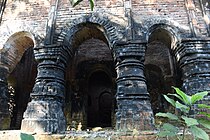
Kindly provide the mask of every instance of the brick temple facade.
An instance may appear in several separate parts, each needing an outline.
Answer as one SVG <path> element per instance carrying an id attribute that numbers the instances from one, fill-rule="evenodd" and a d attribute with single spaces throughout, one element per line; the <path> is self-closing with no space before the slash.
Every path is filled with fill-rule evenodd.
<path id="1" fill-rule="evenodd" d="M 210 90 L 210 4 L 208 0 L 102 0 L 96 0 L 94 10 L 90 11 L 89 2 L 86 0 L 74 8 L 70 4 L 69 0 L 8 0 L 1 3 L 0 50 L 0 129 L 19 129 L 30 132 L 45 133 L 62 133 L 68 129 L 76 128 L 81 123 L 83 129 L 97 127 L 107 127 L 121 131 L 129 131 L 135 129 L 140 131 L 149 130 L 154 131 L 154 113 L 171 109 L 161 95 L 172 92 L 171 86 L 181 87 L 188 95 L 199 91 Z M 205 101 L 209 103 L 210 97 L 206 97 Z"/>

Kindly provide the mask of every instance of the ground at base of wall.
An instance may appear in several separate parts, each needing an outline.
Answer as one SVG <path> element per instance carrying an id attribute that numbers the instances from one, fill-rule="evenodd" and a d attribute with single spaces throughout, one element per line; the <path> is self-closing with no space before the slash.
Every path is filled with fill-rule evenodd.
<path id="1" fill-rule="evenodd" d="M 143 132 L 142 134 L 136 135 L 131 133 L 127 133 L 111 131 L 100 131 L 96 132 L 90 131 L 91 132 L 83 131 L 78 132 L 74 131 L 68 131 L 64 134 L 29 134 L 22 132 L 19 130 L 9 130 L 5 131 L 0 131 L 0 140 L 167 140 L 163 138 L 162 139 L 158 139 L 154 132 Z M 189 136 L 188 137 L 186 140 L 192 140 L 193 138 Z M 173 138 L 173 140 L 177 140 L 175 139 Z"/>

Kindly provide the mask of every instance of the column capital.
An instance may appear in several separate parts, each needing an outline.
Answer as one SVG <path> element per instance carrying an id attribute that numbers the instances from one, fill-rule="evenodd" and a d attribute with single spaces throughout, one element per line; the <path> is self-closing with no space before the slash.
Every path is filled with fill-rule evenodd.
<path id="1" fill-rule="evenodd" d="M 64 84 L 64 80 L 65 66 L 61 63 L 57 63 L 53 61 L 49 60 L 44 60 L 38 64 L 38 71 L 35 83 L 33 90 L 31 94 L 31 97 L 35 99 L 40 98 L 44 99 L 51 98 L 52 96 L 58 100 L 63 102 L 65 90 Z"/>
<path id="2" fill-rule="evenodd" d="M 60 43 L 56 43 L 58 44 L 52 44 L 48 45 L 44 44 L 40 44 L 39 46 L 34 48 L 34 52 L 35 58 L 37 61 L 49 60 L 56 61 L 62 61 L 65 65 L 69 57 L 71 57 L 73 53 L 67 48 Z"/>
<path id="3" fill-rule="evenodd" d="M 181 64 L 179 65 L 184 65 L 185 63 L 189 63 L 196 60 L 200 59 L 204 60 L 205 59 L 210 59 L 210 38 L 185 38 L 177 42 L 176 46 L 177 46 L 175 50 L 175 55 L 177 59 L 177 61 Z M 186 60 L 187 57 L 187 62 Z"/>
<path id="4" fill-rule="evenodd" d="M 139 60 L 144 61 L 145 52 L 146 48 L 146 44 L 148 43 L 145 42 L 118 42 L 113 49 L 114 55 L 115 60 L 118 61 L 118 59 L 120 59 L 124 60 L 126 58 L 134 58 Z"/>
<path id="5" fill-rule="evenodd" d="M 200 91 L 209 90 L 209 82 L 210 82 L 209 78 L 210 68 L 209 70 L 210 62 L 210 38 L 184 38 L 177 43 L 177 47 L 175 51 L 175 55 L 182 71 L 183 89 L 184 89 L 186 93 L 192 94 Z"/>

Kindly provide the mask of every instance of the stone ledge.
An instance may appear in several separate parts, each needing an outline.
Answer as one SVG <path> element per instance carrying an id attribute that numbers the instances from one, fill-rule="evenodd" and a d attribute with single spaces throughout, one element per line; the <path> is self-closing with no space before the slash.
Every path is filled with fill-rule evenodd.
<path id="1" fill-rule="evenodd" d="M 118 132 L 112 131 L 100 131 L 96 132 L 90 131 L 78 131 L 80 132 L 73 131 L 69 131 L 64 134 L 28 134 L 23 132 L 19 130 L 7 130 L 5 131 L 0 131 L 0 140 L 8 140 L 6 139 L 13 140 L 165 140 L 164 138 L 162 139 L 157 139 L 157 137 L 154 132 L 144 132 L 137 136 L 132 136 L 131 134 Z M 190 140 L 193 138 L 189 136 L 186 140 Z M 174 137 L 173 140 L 176 140 Z"/>

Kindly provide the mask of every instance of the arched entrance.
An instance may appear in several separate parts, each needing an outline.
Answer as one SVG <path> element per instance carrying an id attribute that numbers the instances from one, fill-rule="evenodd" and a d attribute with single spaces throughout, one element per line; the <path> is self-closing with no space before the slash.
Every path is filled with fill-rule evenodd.
<path id="1" fill-rule="evenodd" d="M 5 44 L 7 50 L 5 53 L 7 52 L 7 56 L 5 56 L 9 61 L 9 75 L 7 78 L 9 89 L 9 109 L 11 117 L 10 129 L 20 129 L 22 118 L 23 120 L 23 114 L 26 109 L 28 103 L 30 99 L 30 94 L 34 85 L 37 72 L 37 63 L 35 62 L 33 50 L 34 44 L 35 46 L 33 36 L 28 32 L 22 31 L 16 33 L 9 37 L 9 38 Z"/>
<path id="2" fill-rule="evenodd" d="M 98 126 L 105 127 L 111 127 L 111 118 L 112 104 L 114 97 L 111 90 L 112 90 L 112 82 L 110 78 L 111 77 L 108 77 L 106 73 L 101 71 L 97 71 L 92 74 L 91 75 L 88 81 L 88 93 L 87 91 L 88 97 L 88 107 L 87 112 L 88 110 L 87 117 L 87 127 L 94 127 Z"/>
<path id="3" fill-rule="evenodd" d="M 27 105 L 30 100 L 30 94 L 32 91 L 37 73 L 37 64 L 34 58 L 33 49 L 32 47 L 25 51 L 25 53 L 22 58 L 8 78 L 10 88 L 11 86 L 14 90 L 14 108 L 12 112 L 11 127 L 11 129 L 20 129 L 22 118 L 23 120 L 23 113 L 25 112 Z"/>
<path id="4" fill-rule="evenodd" d="M 103 33 L 103 29 L 101 26 L 94 24 L 89 23 L 81 25 L 81 29 L 74 35 L 73 39 L 72 50 L 75 52 L 68 64 L 68 67 L 66 73 L 66 105 L 65 112 L 67 120 L 67 125 L 71 128 L 75 128 L 80 122 L 82 125 L 82 129 L 89 127 L 94 127 L 98 126 L 103 127 L 109 127 L 113 126 L 112 121 L 114 113 L 114 106 L 113 101 L 115 92 L 115 82 L 113 82 L 116 77 L 114 61 L 106 39 Z"/>
<path id="5" fill-rule="evenodd" d="M 173 91 L 171 87 L 174 86 L 180 86 L 181 84 L 181 79 L 180 81 L 181 74 L 178 67 L 173 53 L 171 49 L 173 44 L 174 39 L 172 35 L 166 30 L 159 25 L 161 27 L 156 27 L 150 35 L 149 37 L 149 41 L 147 47 L 145 59 L 145 74 L 147 82 L 148 90 L 149 94 L 150 92 L 152 108 L 154 113 L 168 111 L 169 107 L 166 102 L 162 95 L 168 93 L 172 93 Z"/>
<path id="6" fill-rule="evenodd" d="M 154 114 L 164 110 L 165 107 L 166 109 L 166 103 L 165 105 L 164 100 L 162 94 L 162 93 L 166 92 L 164 90 L 164 77 L 163 77 L 161 69 L 158 66 L 150 64 L 146 64 L 148 65 L 145 65 L 145 75 L 147 79 L 147 85 L 149 94 L 150 92 L 152 107 Z"/>
<path id="7" fill-rule="evenodd" d="M 101 92 L 99 99 L 99 118 L 100 118 L 99 122 L 99 126 L 106 127 L 111 127 L 112 122 L 111 118 L 113 117 L 111 117 L 113 105 L 113 97 L 112 93 L 108 92 L 110 91 L 106 91 L 102 93 Z"/>

